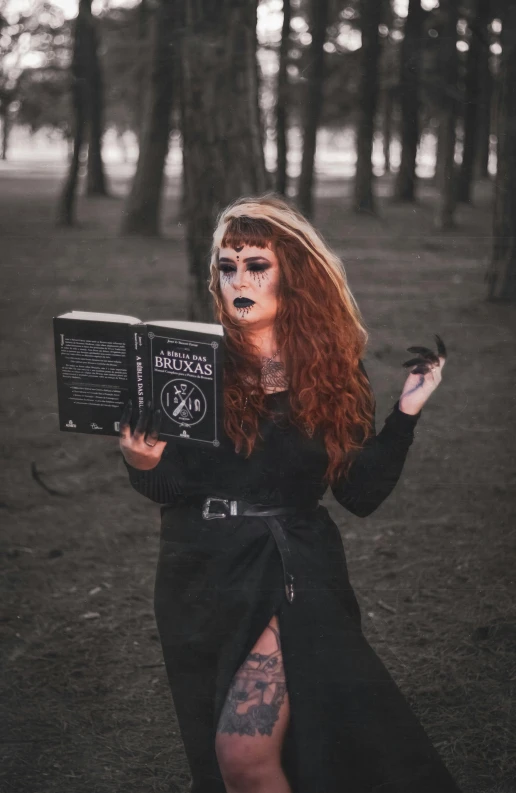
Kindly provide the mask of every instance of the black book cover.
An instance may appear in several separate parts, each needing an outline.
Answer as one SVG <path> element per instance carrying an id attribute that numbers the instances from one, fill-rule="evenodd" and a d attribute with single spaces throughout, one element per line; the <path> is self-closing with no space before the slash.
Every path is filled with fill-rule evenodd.
<path id="1" fill-rule="evenodd" d="M 119 432 L 121 412 L 130 398 L 133 404 L 133 427 L 145 404 L 150 401 L 154 408 L 160 408 L 162 415 L 160 439 L 182 441 L 188 444 L 219 446 L 223 427 L 223 326 L 204 323 L 170 322 L 146 324 L 133 317 L 85 312 L 72 312 L 54 319 L 54 330 L 59 418 L 61 431 L 117 436 Z"/>
<path id="2" fill-rule="evenodd" d="M 117 435 L 119 431 L 119 422 L 122 410 L 129 398 L 128 362 L 128 325 L 122 322 L 98 321 L 84 321 L 57 316 L 54 320 L 54 332 L 60 431 L 107 435 Z"/>
<path id="3" fill-rule="evenodd" d="M 147 324 L 148 359 L 147 367 L 150 377 L 150 398 L 154 407 L 161 409 L 162 418 L 159 436 L 161 440 L 182 440 L 219 447 L 222 432 L 223 398 L 222 365 L 223 361 L 222 336 L 216 337 L 211 333 L 193 332 L 186 329 Z"/>

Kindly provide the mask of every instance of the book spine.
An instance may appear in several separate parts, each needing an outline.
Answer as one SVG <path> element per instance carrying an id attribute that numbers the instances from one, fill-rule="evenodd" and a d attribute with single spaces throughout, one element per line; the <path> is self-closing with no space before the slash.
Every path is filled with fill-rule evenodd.
<path id="1" fill-rule="evenodd" d="M 136 422 L 150 396 L 150 382 L 149 349 L 146 324 L 132 325 L 129 329 L 130 336 L 128 345 L 129 365 L 129 391 L 133 406 L 133 429 Z"/>

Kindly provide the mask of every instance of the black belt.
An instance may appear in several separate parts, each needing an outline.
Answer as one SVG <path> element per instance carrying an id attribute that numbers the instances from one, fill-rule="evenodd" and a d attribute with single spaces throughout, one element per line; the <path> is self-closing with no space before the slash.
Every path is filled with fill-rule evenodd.
<path id="1" fill-rule="evenodd" d="M 281 524 L 275 516 L 286 514 L 293 514 L 317 509 L 318 502 L 296 506 L 252 504 L 246 501 L 235 499 L 226 499 L 218 497 L 207 497 L 200 495 L 186 496 L 186 502 L 195 506 L 202 507 L 202 515 L 205 520 L 238 516 L 254 516 L 263 517 L 275 540 L 282 562 L 286 596 L 289 603 L 294 601 L 294 579 L 292 563 L 292 556 L 287 537 Z M 217 502 L 223 505 L 225 511 L 210 512 L 211 502 Z"/>

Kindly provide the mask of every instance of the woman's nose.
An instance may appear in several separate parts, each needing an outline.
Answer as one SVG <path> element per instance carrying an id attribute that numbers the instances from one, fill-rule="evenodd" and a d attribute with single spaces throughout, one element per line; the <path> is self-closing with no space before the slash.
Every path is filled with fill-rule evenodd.
<path id="1" fill-rule="evenodd" d="M 237 270 L 234 277 L 233 284 L 234 288 L 238 289 L 245 285 L 246 287 L 249 283 L 248 276 L 248 272 L 245 270 Z"/>

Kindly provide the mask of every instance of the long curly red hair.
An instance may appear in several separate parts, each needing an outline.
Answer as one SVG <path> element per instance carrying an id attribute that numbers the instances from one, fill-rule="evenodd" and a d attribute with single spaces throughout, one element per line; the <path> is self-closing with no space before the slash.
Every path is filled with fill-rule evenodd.
<path id="1" fill-rule="evenodd" d="M 286 375 L 289 383 L 290 420 L 302 431 L 311 434 L 316 430 L 322 434 L 329 459 L 325 477 L 329 485 L 348 472 L 353 452 L 361 447 L 369 435 L 374 414 L 374 397 L 367 378 L 360 365 L 368 337 L 357 305 L 349 289 L 344 268 L 339 258 L 328 247 L 321 236 L 299 211 L 277 195 L 270 193 L 262 196 L 239 199 L 220 213 L 213 237 L 209 289 L 214 298 L 215 318 L 225 329 L 224 403 L 225 413 L 224 426 L 226 434 L 234 441 L 237 454 L 245 444 L 247 458 L 251 453 L 259 433 L 259 417 L 269 414 L 260 380 L 262 362 L 259 349 L 253 345 L 242 326 L 228 314 L 223 304 L 217 267 L 219 248 L 246 245 L 264 248 L 270 244 L 280 264 L 280 282 L 275 329 L 277 344 L 284 351 Z M 244 416 L 245 397 L 248 401 Z"/>

